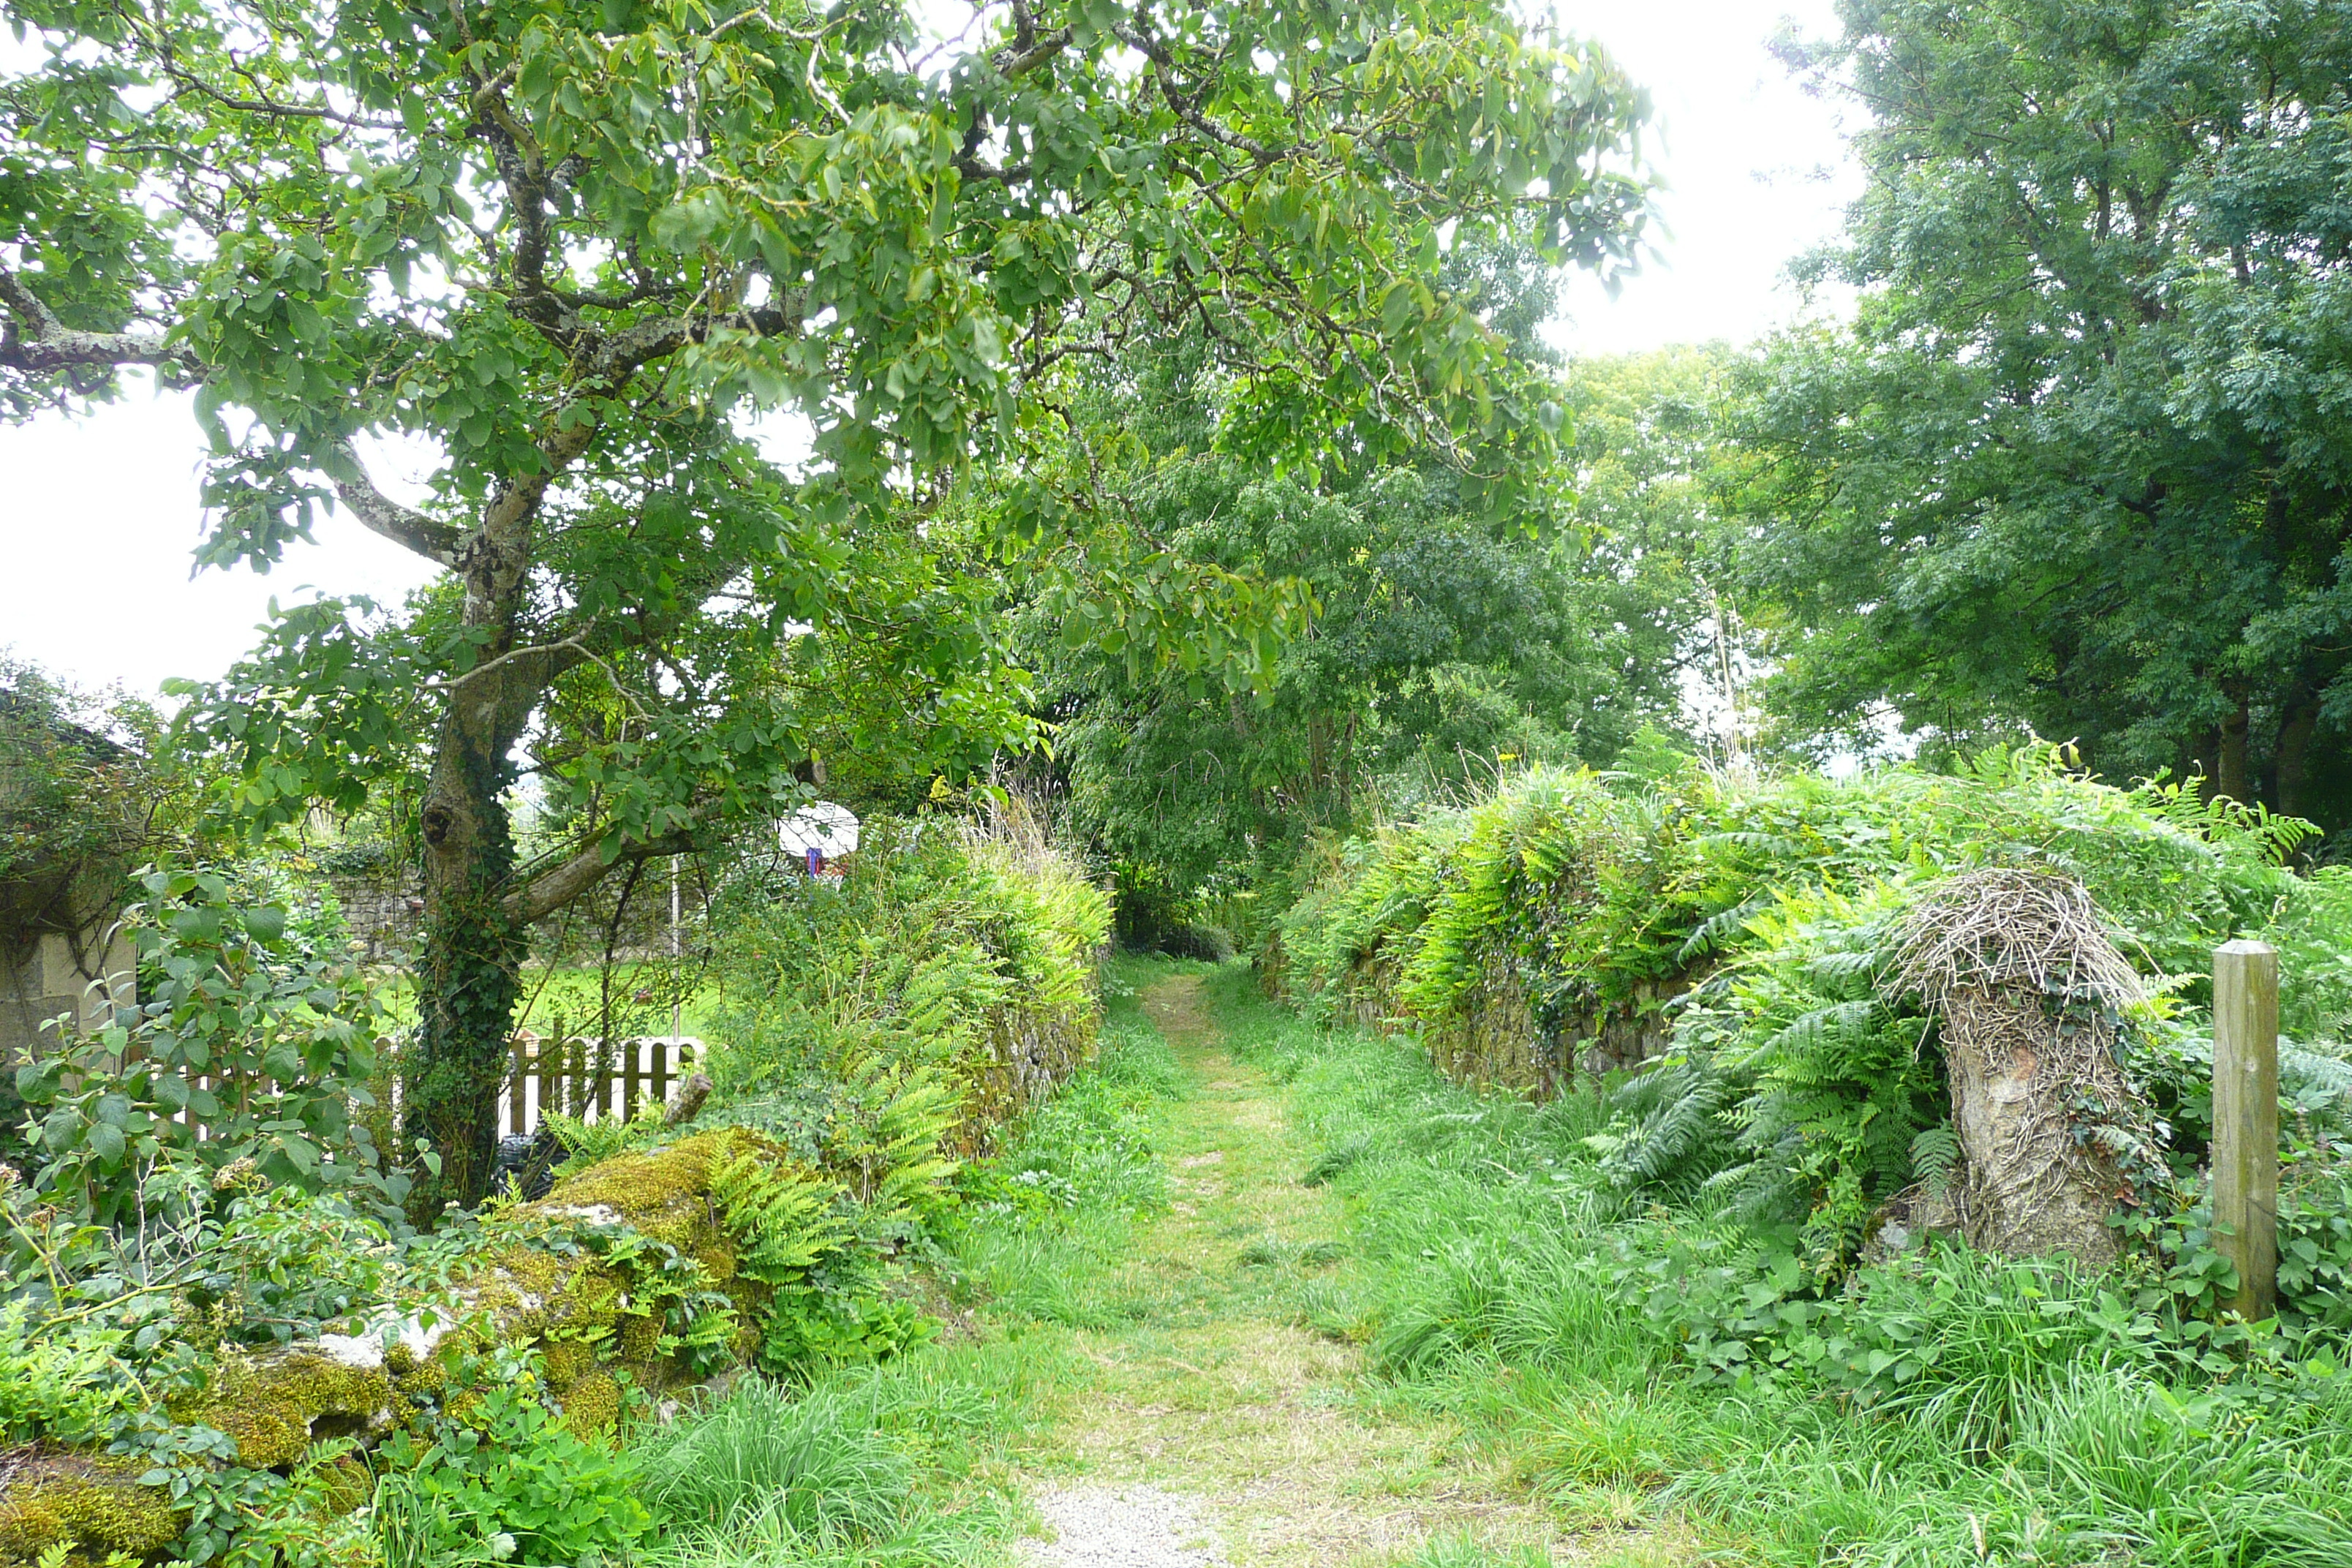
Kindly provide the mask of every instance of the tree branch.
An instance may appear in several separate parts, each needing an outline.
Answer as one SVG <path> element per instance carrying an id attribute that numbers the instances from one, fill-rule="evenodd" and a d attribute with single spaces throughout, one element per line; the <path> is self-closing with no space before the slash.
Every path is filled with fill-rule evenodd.
<path id="1" fill-rule="evenodd" d="M 169 344 L 163 338 L 142 333 L 87 331 L 69 328 L 17 277 L 0 267 L 0 303 L 7 312 L 0 320 L 0 366 L 38 375 L 76 369 L 142 364 L 194 368 L 194 363 L 184 348 Z"/>
<path id="2" fill-rule="evenodd" d="M 504 900 L 504 910 L 511 920 L 526 925 L 543 919 L 582 898 L 614 870 L 666 855 L 691 853 L 700 847 L 693 828 L 688 827 L 624 847 L 614 858 L 607 860 L 599 846 L 586 848 L 541 874 Z"/>
<path id="3" fill-rule="evenodd" d="M 396 502 L 382 493 L 368 476 L 352 442 L 346 437 L 337 443 L 329 455 L 334 466 L 327 468 L 342 505 L 367 529 L 420 555 L 453 569 L 458 565 L 463 540 L 462 531 Z"/>

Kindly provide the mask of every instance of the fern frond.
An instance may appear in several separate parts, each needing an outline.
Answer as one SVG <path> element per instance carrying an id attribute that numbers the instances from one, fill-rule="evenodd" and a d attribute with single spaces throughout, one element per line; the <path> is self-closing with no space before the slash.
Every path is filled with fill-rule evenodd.
<path id="1" fill-rule="evenodd" d="M 1722 944 L 1743 931 L 1750 918 L 1769 902 L 1769 893 L 1759 891 L 1728 909 L 1722 910 L 1700 923 L 1676 952 L 1677 964 L 1687 965 L 1698 958 L 1717 951 Z"/>
<path id="2" fill-rule="evenodd" d="M 738 1243 L 738 1272 L 766 1284 L 789 1284 L 845 1244 L 852 1235 L 848 1223 L 835 1212 L 838 1184 L 791 1162 L 772 1156 L 750 1139 L 741 1138 L 713 1162 L 709 1188 L 719 1203 L 727 1227 Z"/>
<path id="3" fill-rule="evenodd" d="M 1728 1146 L 1718 1114 L 1731 1096 L 1730 1085 L 1703 1064 L 1686 1061 L 1643 1076 L 1652 1079 L 1653 1109 L 1632 1127 L 1604 1161 L 1604 1168 L 1621 1187 L 1634 1189 L 1658 1184 L 1674 1175 L 1686 1175 L 1721 1155 Z"/>
<path id="4" fill-rule="evenodd" d="M 1912 1138 L 1909 1148 L 1912 1174 L 1934 1197 L 1941 1198 L 1947 1191 L 1950 1176 L 1961 1163 L 1962 1151 L 1954 1129 L 1948 1123 L 1923 1130 Z"/>

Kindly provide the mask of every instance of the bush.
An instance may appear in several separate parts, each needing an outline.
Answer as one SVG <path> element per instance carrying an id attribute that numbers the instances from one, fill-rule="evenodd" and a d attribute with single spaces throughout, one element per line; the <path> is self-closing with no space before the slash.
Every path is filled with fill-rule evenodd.
<path id="1" fill-rule="evenodd" d="M 424 1437 L 396 1431 L 384 1446 L 382 1458 L 391 1469 L 375 1489 L 375 1519 L 386 1568 L 437 1568 L 444 1564 L 497 1561 L 519 1564 L 576 1565 L 625 1557 L 651 1530 L 653 1519 L 635 1491 L 633 1468 L 626 1459 L 575 1436 L 534 1394 L 539 1378 L 530 1357 L 509 1355 L 488 1369 L 467 1396 L 451 1401 Z"/>
<path id="2" fill-rule="evenodd" d="M 973 837 L 950 818 L 870 822 L 839 886 L 792 875 L 732 889 L 718 923 L 730 933 L 717 956 L 724 997 L 712 1069 L 721 1101 L 756 1102 L 762 1128 L 792 1140 L 786 1123 L 798 1122 L 803 1142 L 821 1141 L 826 1127 L 875 1126 L 875 1095 L 911 1092 L 918 1078 L 934 1078 L 950 1099 L 961 1152 L 984 1145 L 989 1131 L 1087 1059 L 1099 1016 L 1094 965 L 1108 932 L 1108 902 L 1068 862 L 1041 845 L 1020 847 Z"/>
<path id="3" fill-rule="evenodd" d="M 1937 1032 L 1895 975 L 1892 928 L 1922 888 L 1971 867 L 2021 864 L 2060 871 L 2090 889 L 2116 944 L 2140 965 L 2154 1000 L 2120 1019 L 2121 1042 L 2156 1101 L 2158 1147 L 2135 1143 L 2126 1158 L 2144 1205 L 2169 1213 L 2205 1152 L 2210 1068 L 2193 1061 L 2210 948 L 2235 934 L 2270 934 L 2281 943 L 2289 1014 L 2305 1038 L 2287 1051 L 2287 1076 L 2309 1135 L 2341 1137 L 2352 1069 L 2333 1045 L 2352 1019 L 2352 885 L 2333 870 L 2305 879 L 2282 864 L 2307 827 L 2168 784 L 2116 789 L 2071 773 L 2063 748 L 2034 746 L 1989 756 L 1957 776 L 1889 767 L 1841 782 L 1804 773 L 1763 780 L 1721 778 L 1691 766 L 1643 781 L 1538 768 L 1507 781 L 1486 799 L 1339 847 L 1283 921 L 1279 971 L 1287 988 L 1326 1016 L 1343 1011 L 1401 1021 L 1459 1074 L 1531 1090 L 1556 1089 L 1585 1067 L 1645 1066 L 1612 1093 L 1603 1168 L 1628 1194 L 1695 1200 L 1751 1226 L 1802 1225 L 1808 1264 L 1833 1275 L 1853 1264 L 1875 1214 L 1906 1187 L 1941 1181 L 1955 1156 Z"/>
<path id="4" fill-rule="evenodd" d="M 39 1439 L 83 1444 L 111 1436 L 121 1419 L 135 1411 L 141 1403 L 138 1385 L 122 1376 L 122 1364 L 107 1335 L 64 1336 L 31 1328 L 28 1305 L 21 1300 L 0 1305 L 0 1449 Z"/>
<path id="5" fill-rule="evenodd" d="M 140 878 L 143 894 L 126 917 L 139 951 L 142 1003 L 16 1072 L 16 1088 L 35 1114 L 28 1125 L 43 1195 L 102 1226 L 139 1223 L 157 1172 L 180 1164 L 212 1173 L 242 1162 L 262 1181 L 308 1191 L 341 1190 L 389 1215 L 397 1215 L 408 1181 L 384 1163 L 365 1121 L 378 1068 L 374 1042 L 387 1025 L 374 986 L 344 952 L 318 951 L 289 938 L 285 905 L 250 901 L 238 879 L 226 871 L 152 869 Z"/>

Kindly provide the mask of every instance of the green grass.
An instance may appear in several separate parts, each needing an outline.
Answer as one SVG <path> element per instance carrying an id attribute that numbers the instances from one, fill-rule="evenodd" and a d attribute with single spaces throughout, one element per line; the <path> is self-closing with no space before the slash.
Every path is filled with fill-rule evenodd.
<path id="1" fill-rule="evenodd" d="M 1106 1012 L 1098 1059 L 1055 1098 L 1032 1110 L 1006 1139 L 1003 1152 L 971 1175 L 961 1223 L 944 1239 L 960 1272 L 959 1295 L 967 1301 L 986 1302 L 996 1316 L 1074 1328 L 1101 1328 L 1118 1321 L 1124 1311 L 1111 1276 L 1135 1250 L 1137 1224 L 1167 1207 L 1169 1173 L 1159 1149 L 1159 1108 L 1182 1092 L 1182 1079 L 1168 1046 L 1137 1006 L 1138 987 L 1172 966 L 1120 959 L 1106 977 Z"/>
<path id="2" fill-rule="evenodd" d="M 1100 1057 L 1056 1096 L 1006 1132 L 1003 1152 L 968 1171 L 962 1219 L 941 1239 L 934 1265 L 949 1298 L 969 1312 L 961 1331 L 875 1366 L 849 1368 L 791 1387 L 746 1374 L 710 1406 L 641 1434 L 633 1447 L 642 1494 L 659 1523 L 660 1542 L 646 1557 L 650 1568 L 885 1568 L 1000 1563 L 1028 1516 L 1011 1457 L 1034 1441 L 1060 1388 L 1074 1382 L 1065 1344 L 1036 1327 L 1106 1321 L 1100 1281 L 1132 1250 L 1134 1222 L 1166 1204 L 1166 1173 L 1153 1148 L 1156 1107 L 1180 1087 L 1169 1049 L 1136 1009 L 1132 965 L 1113 971 Z"/>
<path id="3" fill-rule="evenodd" d="M 1798 1372 L 1703 1378 L 1679 1332 L 1693 1297 L 1736 1288 L 1735 1235 L 1701 1213 L 1626 1209 L 1584 1142 L 1606 1120 L 1589 1095 L 1541 1106 L 1474 1095 L 1444 1081 L 1408 1042 L 1318 1028 L 1261 1000 L 1244 972 L 1214 979 L 1217 1014 L 1234 1050 L 1283 1080 L 1317 1147 L 1299 1176 L 1332 1186 L 1347 1203 L 1346 1263 L 1309 1305 L 1323 1331 L 1363 1341 L 1393 1406 L 1444 1414 L 1567 1518 L 1597 1529 L 1684 1522 L 1700 1542 L 1689 1562 L 1910 1563 L 2352 1564 L 2352 1379 L 2323 1377 L 2239 1396 L 2228 1378 L 2168 1384 L 2137 1341 L 2102 1323 L 2102 1281 L 1979 1259 L 1948 1258 L 1913 1275 L 1882 1274 L 1842 1321 L 1883 1328 L 1915 1349 L 1917 1374 L 1888 1393 L 1840 1387 Z M 1413 1561 L 1429 1566 L 1508 1562 L 1439 1541 Z"/>
<path id="4" fill-rule="evenodd" d="M 548 1035 L 560 1027 L 568 1035 L 580 1033 L 598 1014 L 602 995 L 600 971 L 592 967 L 548 969 L 532 965 L 523 970 L 516 1027 Z M 671 1009 L 630 1001 L 640 981 L 635 965 L 623 964 L 614 971 L 615 1004 L 627 1033 L 667 1036 L 670 1031 Z M 712 1039 L 724 999 L 715 981 L 706 981 L 686 998 L 681 1012 L 682 1032 L 690 1037 Z M 392 1018 L 400 1025 L 415 1024 L 417 1016 L 413 981 L 405 972 L 391 974 L 380 994 Z"/>
<path id="5" fill-rule="evenodd" d="M 735 1564 L 921 1564 L 988 1561 L 1023 1518 L 1018 1497 L 991 1476 L 991 1461 L 1027 1424 L 1038 1366 L 1011 1345 L 929 1348 L 883 1366 L 844 1371 L 796 1390 L 747 1376 L 713 1407 L 646 1435 L 637 1447 L 643 1495 L 663 1527 L 664 1538 L 648 1561 L 664 1568 L 722 1568 Z"/>
<path id="6" fill-rule="evenodd" d="M 2320 1379 L 2240 1395 L 2228 1380 L 2180 1381 L 2096 1320 L 2100 1282 L 1979 1259 L 1879 1278 L 1851 1317 L 1908 1336 L 1921 1370 L 1875 1394 L 1788 1369 L 1762 1377 L 1709 1371 L 1687 1340 L 1691 1301 L 1733 1295 L 1751 1258 L 1730 1228 L 1696 1213 L 1625 1205 L 1586 1142 L 1607 1119 L 1584 1097 L 1540 1106 L 1471 1094 L 1442 1080 L 1408 1042 L 1318 1028 L 1262 1000 L 1244 969 L 1155 963 L 1116 968 L 1100 1062 L 1009 1132 L 1003 1152 L 969 1172 L 961 1222 L 940 1238 L 934 1268 L 961 1325 L 937 1344 L 789 1388 L 744 1380 L 717 1405 L 640 1438 L 641 1487 L 663 1524 L 654 1568 L 1003 1563 L 1027 1516 L 1026 1496 L 1065 1475 L 1154 1478 L 1234 1499 L 1271 1463 L 1285 1476 L 1267 1501 L 1232 1504 L 1257 1543 L 1239 1561 L 1393 1563 L 1399 1568 L 1521 1568 L 1547 1559 L 1530 1536 L 1569 1542 L 1596 1563 L 2352 1565 L 2352 1384 Z M 1137 1005 L 1140 988 L 1178 972 L 1202 976 L 1219 1037 L 1171 1048 Z M 1311 1492 L 1317 1510 L 1425 1522 L 1415 1547 L 1365 1558 L 1349 1534 L 1283 1537 L 1280 1515 Z M 1518 1537 L 1489 1528 L 1507 1502 Z M 1450 1516 L 1435 1499 L 1485 1498 Z"/>

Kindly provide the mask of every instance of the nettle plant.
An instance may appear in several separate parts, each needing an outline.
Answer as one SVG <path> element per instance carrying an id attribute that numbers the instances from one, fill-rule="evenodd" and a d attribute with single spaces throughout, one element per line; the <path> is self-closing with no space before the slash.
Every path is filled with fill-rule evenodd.
<path id="1" fill-rule="evenodd" d="M 184 727 L 235 764 L 226 804 L 265 826 L 416 778 L 425 903 L 405 1133 L 429 1139 L 446 1163 L 419 1207 L 483 1192 L 525 932 L 629 863 L 698 848 L 801 797 L 813 749 L 893 752 L 950 773 L 1034 738 L 1029 682 L 1000 635 L 1008 586 L 1091 636 L 1238 686 L 1268 680 L 1276 642 L 1308 613 L 1305 589 L 1177 557 L 1079 460 L 1064 460 L 1084 387 L 1136 336 L 1198 322 L 1233 396 L 1216 439 L 1253 460 L 1310 470 L 1416 448 L 1444 453 L 1479 507 L 1505 515 L 1549 480 L 1558 405 L 1439 271 L 1447 244 L 1508 240 L 1605 269 L 1631 257 L 1646 200 L 1632 165 L 1645 100 L 1598 51 L 1538 36 L 1496 1 L 980 4 L 952 40 L 930 37 L 893 0 L 594 0 L 291 5 L 276 0 L 6 0 L 5 15 L 47 48 L 42 64 L 0 81 L 0 411 L 21 417 L 111 395 L 131 365 L 194 389 L 215 447 L 203 563 L 268 567 L 329 504 L 443 570 L 443 584 L 400 615 L 329 602 L 290 609 L 247 667 L 190 704 Z M 371 441 L 410 437 L 439 457 L 415 506 L 371 479 Z M 508 817 L 518 771 L 530 773 L 564 842 L 525 862 Z M 736 420 L 752 409 L 789 410 L 805 423 L 806 460 L 773 462 Z M 972 509 L 960 478 L 983 460 L 1031 477 Z"/>

